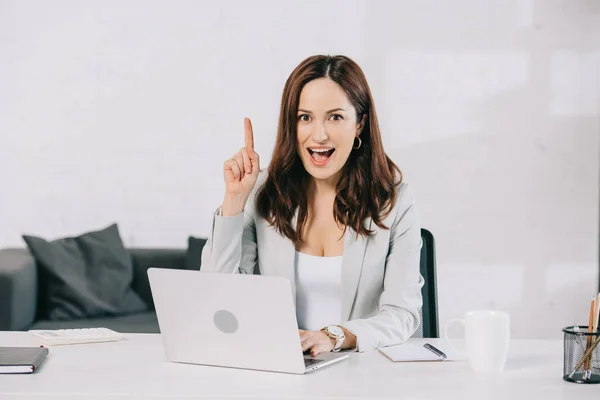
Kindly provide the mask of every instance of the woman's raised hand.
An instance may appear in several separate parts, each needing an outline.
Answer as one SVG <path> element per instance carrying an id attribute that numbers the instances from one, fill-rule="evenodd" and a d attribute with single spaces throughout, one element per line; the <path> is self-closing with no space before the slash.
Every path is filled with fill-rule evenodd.
<path id="1" fill-rule="evenodd" d="M 251 121 L 246 117 L 244 121 L 245 131 L 245 146 L 243 147 L 229 159 L 224 162 L 224 179 L 226 187 L 225 196 L 221 211 L 223 216 L 233 216 L 242 212 L 249 196 L 256 183 L 260 167 L 259 156 L 254 149 L 254 141 Z"/>

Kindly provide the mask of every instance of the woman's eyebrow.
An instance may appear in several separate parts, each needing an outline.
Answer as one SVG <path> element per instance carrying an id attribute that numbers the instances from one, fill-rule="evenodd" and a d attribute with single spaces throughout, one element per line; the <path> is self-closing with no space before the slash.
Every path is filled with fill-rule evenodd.
<path id="1" fill-rule="evenodd" d="M 329 113 L 337 111 L 346 111 L 345 109 L 341 108 L 336 108 L 326 111 L 326 113 Z M 310 114 L 312 114 L 312 112 L 308 110 L 300 109 L 298 109 L 298 112 L 302 112 Z"/>

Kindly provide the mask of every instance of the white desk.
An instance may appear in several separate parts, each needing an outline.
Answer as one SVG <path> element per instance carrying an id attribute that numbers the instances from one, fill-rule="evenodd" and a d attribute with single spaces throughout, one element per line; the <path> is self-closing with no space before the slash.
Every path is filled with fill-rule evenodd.
<path id="1" fill-rule="evenodd" d="M 360 354 L 352 352 L 350 359 L 305 375 L 295 375 L 170 363 L 166 361 L 160 335 L 148 334 L 127 334 L 127 340 L 119 342 L 51 347 L 49 355 L 36 373 L 27 375 L 0 375 L 0 399 L 69 398 L 102 399 L 109 397 L 150 399 L 184 397 L 208 399 L 252 398 L 257 399 L 322 399 L 326 398 L 351 399 L 401 398 L 406 399 L 513 399 L 567 399 L 571 400 L 600 398 L 600 385 L 583 385 L 562 381 L 562 341 L 524 340 L 513 340 L 505 372 L 494 374 L 472 373 L 467 362 L 393 363 L 378 351 Z M 0 332 L 0 346 L 14 346 L 37 345 L 36 340 L 26 332 Z M 429 340 L 434 345 L 443 341 Z"/>

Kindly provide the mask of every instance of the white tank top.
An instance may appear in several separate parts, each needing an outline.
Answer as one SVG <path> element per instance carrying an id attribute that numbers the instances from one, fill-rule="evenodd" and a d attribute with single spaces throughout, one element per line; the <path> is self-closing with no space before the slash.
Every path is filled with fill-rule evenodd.
<path id="1" fill-rule="evenodd" d="M 341 273 L 343 256 L 329 257 L 322 257 L 309 255 L 296 251 L 295 261 L 296 299 L 296 312 L 299 329 L 317 331 L 327 325 L 341 323 Z"/>

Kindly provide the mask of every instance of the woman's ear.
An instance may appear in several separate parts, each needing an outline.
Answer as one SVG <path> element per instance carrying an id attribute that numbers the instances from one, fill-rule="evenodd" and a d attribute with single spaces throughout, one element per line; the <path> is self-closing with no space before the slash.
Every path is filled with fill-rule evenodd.
<path id="1" fill-rule="evenodd" d="M 367 114 L 365 114 L 361 119 L 361 120 L 357 129 L 357 138 L 362 132 L 362 131 L 364 128 L 367 118 Z"/>

